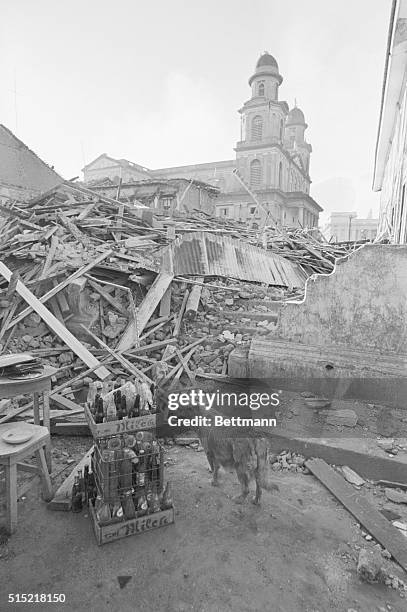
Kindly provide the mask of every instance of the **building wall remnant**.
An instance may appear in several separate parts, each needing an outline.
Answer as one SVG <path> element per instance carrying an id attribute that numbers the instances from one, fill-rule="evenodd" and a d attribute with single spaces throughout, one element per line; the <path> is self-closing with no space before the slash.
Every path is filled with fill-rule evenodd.
<path id="1" fill-rule="evenodd" d="M 288 303 L 282 308 L 275 335 L 284 340 L 320 346 L 334 345 L 363 350 L 376 350 L 384 353 L 407 354 L 407 246 L 379 244 L 366 244 L 346 258 L 339 260 L 334 271 L 329 275 L 314 275 L 307 280 L 305 297 L 303 303 Z"/>

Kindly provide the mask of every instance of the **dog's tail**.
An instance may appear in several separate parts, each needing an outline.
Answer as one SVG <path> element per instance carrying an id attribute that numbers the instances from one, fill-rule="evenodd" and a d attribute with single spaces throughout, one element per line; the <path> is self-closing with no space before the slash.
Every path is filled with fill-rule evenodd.
<path id="1" fill-rule="evenodd" d="M 259 478 L 260 487 L 270 492 L 274 491 L 278 491 L 279 489 L 278 485 L 273 481 L 271 477 L 271 473 L 270 464 L 268 460 L 268 454 L 269 454 L 267 442 L 265 438 L 258 438 L 255 442 L 256 455 L 257 459 L 257 471 Z"/>

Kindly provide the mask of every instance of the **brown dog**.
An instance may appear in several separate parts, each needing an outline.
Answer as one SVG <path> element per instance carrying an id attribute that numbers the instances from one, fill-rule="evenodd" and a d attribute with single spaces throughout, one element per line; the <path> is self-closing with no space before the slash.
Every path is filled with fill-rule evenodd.
<path id="1" fill-rule="evenodd" d="M 253 502 L 259 505 L 263 489 L 270 490 L 278 490 L 278 486 L 270 482 L 268 478 L 269 465 L 268 460 L 268 451 L 266 439 L 261 437 L 249 428 L 239 428 L 238 433 L 226 436 L 223 430 L 218 431 L 216 427 L 207 427 L 203 426 L 196 429 L 207 457 L 213 477 L 212 482 L 213 487 L 218 485 L 218 473 L 221 466 L 227 469 L 234 468 L 242 488 L 241 494 L 233 500 L 237 503 L 244 503 L 249 493 L 249 482 L 254 479 L 256 484 L 256 490 Z M 214 415 L 213 409 L 210 416 Z"/>
<path id="2" fill-rule="evenodd" d="M 267 440 L 252 428 L 246 427 L 237 427 L 233 429 L 209 426 L 194 427 L 200 439 L 206 454 L 211 471 L 213 475 L 212 482 L 213 487 L 218 485 L 218 473 L 221 466 L 227 469 L 235 469 L 238 478 L 242 488 L 241 495 L 234 499 L 238 503 L 244 502 L 249 493 L 249 482 L 254 479 L 256 483 L 256 490 L 253 502 L 259 505 L 263 489 L 270 490 L 278 490 L 278 486 L 268 481 L 269 466 Z M 190 418 L 196 416 L 203 416 L 210 417 L 223 414 L 213 408 L 208 412 L 198 406 L 187 405 L 177 411 L 177 416 Z M 168 390 L 166 386 L 158 387 L 157 402 L 165 424 L 168 414 L 167 396 Z M 254 416 L 249 412 L 242 415 L 242 409 L 237 410 L 236 407 L 232 407 L 231 415 Z M 160 429 L 162 436 L 173 434 L 170 427 Z M 181 387 L 182 391 L 191 390 L 191 388 Z"/>

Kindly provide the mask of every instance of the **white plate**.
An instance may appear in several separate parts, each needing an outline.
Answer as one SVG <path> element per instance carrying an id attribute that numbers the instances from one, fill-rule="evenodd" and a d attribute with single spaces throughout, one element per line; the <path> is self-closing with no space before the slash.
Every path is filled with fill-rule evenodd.
<path id="1" fill-rule="evenodd" d="M 11 376 L 10 375 L 3 377 L 9 380 L 13 381 L 24 380 L 28 380 L 35 379 L 42 376 L 45 372 L 38 372 L 36 373 L 27 373 L 19 375 Z"/>
<path id="2" fill-rule="evenodd" d="M 12 444 L 20 444 L 24 443 L 28 441 L 33 437 L 34 433 L 30 431 L 23 430 L 16 428 L 9 430 L 2 435 L 2 440 L 7 443 Z"/>

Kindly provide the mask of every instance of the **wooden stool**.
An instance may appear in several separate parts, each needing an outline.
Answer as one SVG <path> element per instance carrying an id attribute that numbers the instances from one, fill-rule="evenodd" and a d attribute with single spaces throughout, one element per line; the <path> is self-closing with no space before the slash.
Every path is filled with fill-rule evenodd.
<path id="1" fill-rule="evenodd" d="M 0 377 L 0 399 L 9 399 L 20 395 L 24 395 L 28 394 L 33 396 L 33 404 L 34 424 L 40 425 L 39 398 L 41 392 L 43 396 L 43 425 L 50 431 L 50 416 L 49 397 L 51 389 L 51 378 L 57 370 L 50 366 L 44 366 L 42 374 L 35 378 L 30 378 L 12 379 L 4 377 Z M 51 444 L 49 439 L 46 450 L 46 458 L 49 472 L 52 472 L 51 449 Z M 7 416 L 0 419 L 0 424 L 8 420 Z"/>
<path id="2" fill-rule="evenodd" d="M 48 502 L 52 497 L 52 487 L 44 452 L 44 448 L 49 443 L 50 437 L 47 428 L 22 422 L 17 424 L 16 422 L 0 425 L 0 466 L 3 466 L 5 470 L 6 490 L 6 512 L 7 528 L 10 534 L 15 531 L 17 524 L 17 502 L 18 498 L 17 485 L 17 466 L 24 470 L 38 474 L 42 478 L 44 498 Z M 3 440 L 3 435 L 14 429 L 18 429 L 18 433 L 32 433 L 33 435 L 28 441 L 21 444 L 9 444 Z M 37 459 L 37 466 L 21 463 L 22 460 L 32 455 L 35 452 Z"/>

